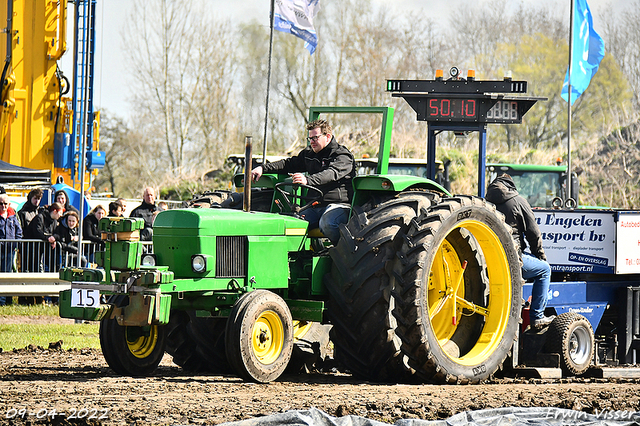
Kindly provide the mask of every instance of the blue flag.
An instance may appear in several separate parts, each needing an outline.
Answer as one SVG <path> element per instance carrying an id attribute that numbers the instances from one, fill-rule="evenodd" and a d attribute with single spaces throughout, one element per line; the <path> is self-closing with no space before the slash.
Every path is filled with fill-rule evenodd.
<path id="1" fill-rule="evenodd" d="M 598 70 L 600 62 L 604 56 L 605 49 L 603 40 L 593 28 L 593 22 L 592 15 L 586 0 L 574 0 L 573 37 L 571 46 L 572 52 L 571 77 L 571 106 L 575 101 L 587 88 L 592 78 Z M 568 101 L 569 68 L 560 94 L 564 100 Z"/>
<path id="2" fill-rule="evenodd" d="M 312 55 L 316 48 L 318 39 L 313 24 L 313 20 L 319 7 L 319 0 L 275 0 L 274 21 L 274 28 L 279 31 L 293 34 L 305 41 L 305 47 Z"/>

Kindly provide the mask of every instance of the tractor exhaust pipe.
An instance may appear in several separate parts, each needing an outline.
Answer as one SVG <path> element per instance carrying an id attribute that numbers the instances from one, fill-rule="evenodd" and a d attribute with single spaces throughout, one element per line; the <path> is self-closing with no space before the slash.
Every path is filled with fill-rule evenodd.
<path id="1" fill-rule="evenodd" d="M 244 182 L 243 211 L 247 212 L 251 212 L 251 186 L 252 180 L 251 175 L 252 165 L 252 136 L 245 136 L 245 158 L 244 165 L 245 163 Z"/>

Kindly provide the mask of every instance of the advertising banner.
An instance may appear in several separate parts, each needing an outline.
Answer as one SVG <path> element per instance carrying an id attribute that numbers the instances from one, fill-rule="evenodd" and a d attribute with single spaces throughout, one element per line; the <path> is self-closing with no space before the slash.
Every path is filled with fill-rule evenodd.
<path id="1" fill-rule="evenodd" d="M 640 213 L 636 212 L 620 212 L 617 224 L 617 235 L 616 270 L 616 274 L 640 273 Z"/>
<path id="2" fill-rule="evenodd" d="M 596 273 L 609 274 L 614 273 L 616 258 L 615 244 L 616 226 L 615 218 L 617 213 L 612 211 L 577 210 L 571 211 L 549 210 L 541 210 L 535 209 L 534 213 L 542 235 L 543 245 L 547 258 L 553 272 L 582 273 Z"/>

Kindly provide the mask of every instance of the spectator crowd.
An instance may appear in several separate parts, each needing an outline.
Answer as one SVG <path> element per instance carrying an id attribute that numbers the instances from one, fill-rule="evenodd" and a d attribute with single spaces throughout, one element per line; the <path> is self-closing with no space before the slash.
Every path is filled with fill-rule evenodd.
<path id="1" fill-rule="evenodd" d="M 44 193 L 42 189 L 37 188 L 30 191 L 25 202 L 17 212 L 12 208 L 9 197 L 4 188 L 0 185 L 0 272 L 55 272 L 62 266 L 77 266 L 79 261 L 83 267 L 93 260 L 94 253 L 105 248 L 97 225 L 102 217 L 122 217 L 126 209 L 126 200 L 120 198 L 110 203 L 107 211 L 103 205 L 96 206 L 82 221 L 82 240 L 89 243 L 90 250 L 78 251 L 80 215 L 78 209 L 71 205 L 67 192 L 63 189 L 56 191 L 52 203 L 46 206 L 40 206 Z M 145 223 L 141 233 L 141 241 L 151 241 L 153 234 L 152 223 L 158 211 L 166 209 L 167 205 L 163 202 L 156 206 L 154 188 L 146 187 L 143 193 L 143 202 L 131 212 L 130 217 L 142 218 Z M 0 296 L 0 306 L 11 303 L 12 298 Z"/>

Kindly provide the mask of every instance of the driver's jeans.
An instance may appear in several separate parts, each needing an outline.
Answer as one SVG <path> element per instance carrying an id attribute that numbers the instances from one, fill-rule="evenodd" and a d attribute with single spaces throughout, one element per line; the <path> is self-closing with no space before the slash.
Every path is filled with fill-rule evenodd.
<path id="1" fill-rule="evenodd" d="M 528 253 L 524 252 L 522 255 L 522 277 L 526 280 L 533 279 L 530 313 L 530 319 L 532 323 L 534 320 L 544 318 L 544 312 L 547 304 L 548 292 L 550 284 L 551 270 L 549 264 L 545 261 L 539 259 Z"/>
<path id="2" fill-rule="evenodd" d="M 309 228 L 312 229 L 316 227 L 319 227 L 322 233 L 331 241 L 333 245 L 336 245 L 339 239 L 340 235 L 339 227 L 342 223 L 346 224 L 349 218 L 350 208 L 349 204 L 343 204 L 338 203 L 334 204 L 330 204 L 326 207 L 310 208 L 302 212 L 301 216 L 310 223 Z"/>

